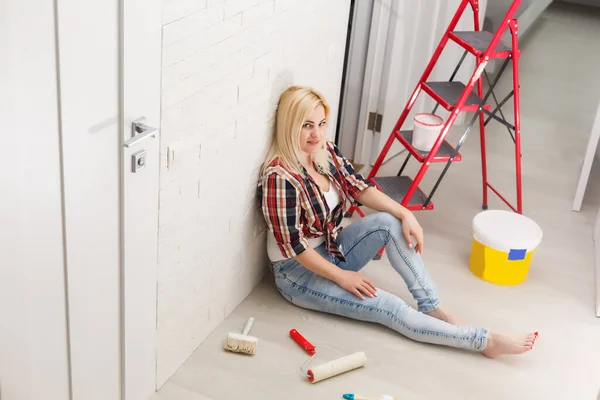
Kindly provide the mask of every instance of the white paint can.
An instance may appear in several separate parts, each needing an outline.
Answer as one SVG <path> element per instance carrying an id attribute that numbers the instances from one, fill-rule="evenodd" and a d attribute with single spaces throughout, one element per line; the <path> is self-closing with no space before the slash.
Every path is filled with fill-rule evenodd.
<path id="1" fill-rule="evenodd" d="M 428 113 L 419 113 L 414 116 L 413 141 L 412 145 L 418 150 L 426 152 L 430 151 L 435 143 L 444 125 L 444 122 L 443 118 L 437 115 Z"/>

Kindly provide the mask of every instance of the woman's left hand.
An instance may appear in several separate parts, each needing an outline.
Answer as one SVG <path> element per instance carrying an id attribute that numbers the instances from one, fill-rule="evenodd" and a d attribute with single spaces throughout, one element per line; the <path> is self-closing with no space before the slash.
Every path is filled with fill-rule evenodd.
<path id="1" fill-rule="evenodd" d="M 361 192 L 356 198 L 358 202 L 374 210 L 388 212 L 402 221 L 402 225 L 403 235 L 408 245 L 418 253 L 423 254 L 423 231 L 412 212 L 397 202 L 375 187 L 369 187 Z M 415 237 L 417 244 L 413 246 L 411 235 Z"/>
<path id="2" fill-rule="evenodd" d="M 411 234 L 416 240 L 417 244 L 414 248 L 417 253 L 422 254 L 423 252 L 424 239 L 423 236 L 423 230 L 413 213 L 407 210 L 403 214 L 401 218 L 402 224 L 402 231 L 406 241 L 408 243 L 409 247 L 413 248 L 413 243 L 412 241 Z"/>

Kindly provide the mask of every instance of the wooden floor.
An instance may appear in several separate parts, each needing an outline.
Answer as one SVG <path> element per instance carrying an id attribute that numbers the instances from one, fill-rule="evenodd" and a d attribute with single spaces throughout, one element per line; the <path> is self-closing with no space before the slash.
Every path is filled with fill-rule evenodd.
<path id="1" fill-rule="evenodd" d="M 481 207 L 481 178 L 478 133 L 474 132 L 463 148 L 464 161 L 453 165 L 434 199 L 436 210 L 417 214 L 426 234 L 425 262 L 437 284 L 444 305 L 472 325 L 519 332 L 540 331 L 540 337 L 533 351 L 524 356 L 490 360 L 478 354 L 414 342 L 384 327 L 304 310 L 288 304 L 276 291 L 270 276 L 226 319 L 152 399 L 159 400 L 341 399 L 342 393 L 355 392 L 375 397 L 385 393 L 407 400 L 424 399 L 596 399 L 600 386 L 600 319 L 594 317 L 595 306 L 592 229 L 600 198 L 600 170 L 596 165 L 581 213 L 571 212 L 571 206 L 591 124 L 600 93 L 600 18 L 597 14 L 553 6 L 524 45 L 521 63 L 524 205 L 524 213 L 539 222 L 545 236 L 536 254 L 526 283 L 513 287 L 499 287 L 480 280 L 468 271 L 471 220 Z M 308 357 L 287 335 L 295 327 L 317 346 L 317 355 L 313 363 L 318 364 L 358 351 L 364 351 L 369 359 L 365 367 L 317 384 L 311 384 L 301 375 L 300 366 Z M 512 200 L 514 196 L 514 156 L 511 138 L 503 126 L 491 122 L 487 136 L 490 156 L 490 181 Z M 256 318 L 251 334 L 259 338 L 258 353 L 251 357 L 222 351 L 222 343 L 228 332 L 241 330 L 249 316 Z M 414 305 L 403 283 L 385 259 L 367 265 L 363 272 L 381 287 L 399 295 Z M 401 155 L 386 164 L 383 173 L 395 174 L 402 159 Z M 430 172 L 423 185 L 428 191 L 436 175 Z M 489 208 L 506 208 L 493 195 Z M 508 94 L 509 86 L 504 81 L 498 94 Z"/>

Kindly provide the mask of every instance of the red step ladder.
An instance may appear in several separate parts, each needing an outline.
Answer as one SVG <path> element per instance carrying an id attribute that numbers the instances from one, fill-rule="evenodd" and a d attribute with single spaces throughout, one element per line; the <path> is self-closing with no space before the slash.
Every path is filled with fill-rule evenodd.
<path id="1" fill-rule="evenodd" d="M 497 195 L 515 212 L 522 213 L 521 164 L 518 61 L 520 54 L 518 47 L 518 23 L 513 17 L 522 0 L 514 0 L 495 34 L 481 30 L 479 24 L 479 0 L 463 0 L 438 45 L 436 50 L 403 110 L 373 167 L 367 178 L 380 190 L 410 210 L 432 210 L 434 206 L 431 200 L 451 164 L 463 160 L 459 150 L 477 119 L 479 120 L 481 147 L 483 194 L 482 209 L 488 209 L 488 188 Z M 488 182 L 487 173 L 485 135 L 485 127 L 492 119 L 505 125 L 515 145 L 517 206 L 515 207 Z M 450 112 L 436 142 L 430 152 L 422 152 L 412 147 L 412 130 L 402 130 L 402 126 L 421 92 L 425 92 L 437 102 L 432 114 L 441 106 Z M 454 42 L 466 50 L 448 82 L 431 82 L 427 80 L 448 41 Z M 408 154 L 397 176 L 376 176 L 395 139 L 399 141 L 408 150 Z M 455 147 L 446 141 L 447 135 L 460 112 L 474 112 L 474 115 Z M 513 90 L 499 103 L 493 90 L 511 60 L 512 62 Z M 432 163 L 447 163 L 431 192 L 427 194 L 418 187 Z M 454 80 L 455 76 L 468 53 L 476 57 L 476 65 L 469 81 L 465 84 Z M 474 17 L 474 31 L 454 31 L 455 27 L 469 5 L 472 9 Z M 504 61 L 492 83 L 484 68 L 491 59 L 503 59 Z M 401 175 L 411 157 L 422 164 L 415 178 Z M 512 97 L 514 105 L 514 124 L 507 122 L 500 108 Z M 502 42 L 501 38 L 508 28 L 512 40 L 510 45 Z M 489 84 L 489 90 L 484 95 L 482 77 L 486 78 Z M 497 105 L 493 111 L 487 101 L 491 95 Z M 351 215 L 355 211 L 364 216 L 359 207 L 353 207 L 347 215 Z M 477 93 L 473 90 L 477 84 Z"/>

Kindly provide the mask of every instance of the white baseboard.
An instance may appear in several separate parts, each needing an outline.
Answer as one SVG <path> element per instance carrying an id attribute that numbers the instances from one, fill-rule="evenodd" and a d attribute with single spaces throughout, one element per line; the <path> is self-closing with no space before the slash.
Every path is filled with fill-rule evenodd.
<path id="1" fill-rule="evenodd" d="M 595 268 L 596 290 L 596 316 L 600 318 L 600 246 L 597 241 L 595 255 Z"/>
<path id="2" fill-rule="evenodd" d="M 595 271 L 596 293 L 596 316 L 600 318 L 600 209 L 598 215 L 596 221 L 594 233 L 595 257 Z"/>
<path id="3" fill-rule="evenodd" d="M 595 270 L 596 290 L 596 316 L 600 318 L 600 240 L 597 240 L 595 244 L 596 249 L 595 252 Z"/>

